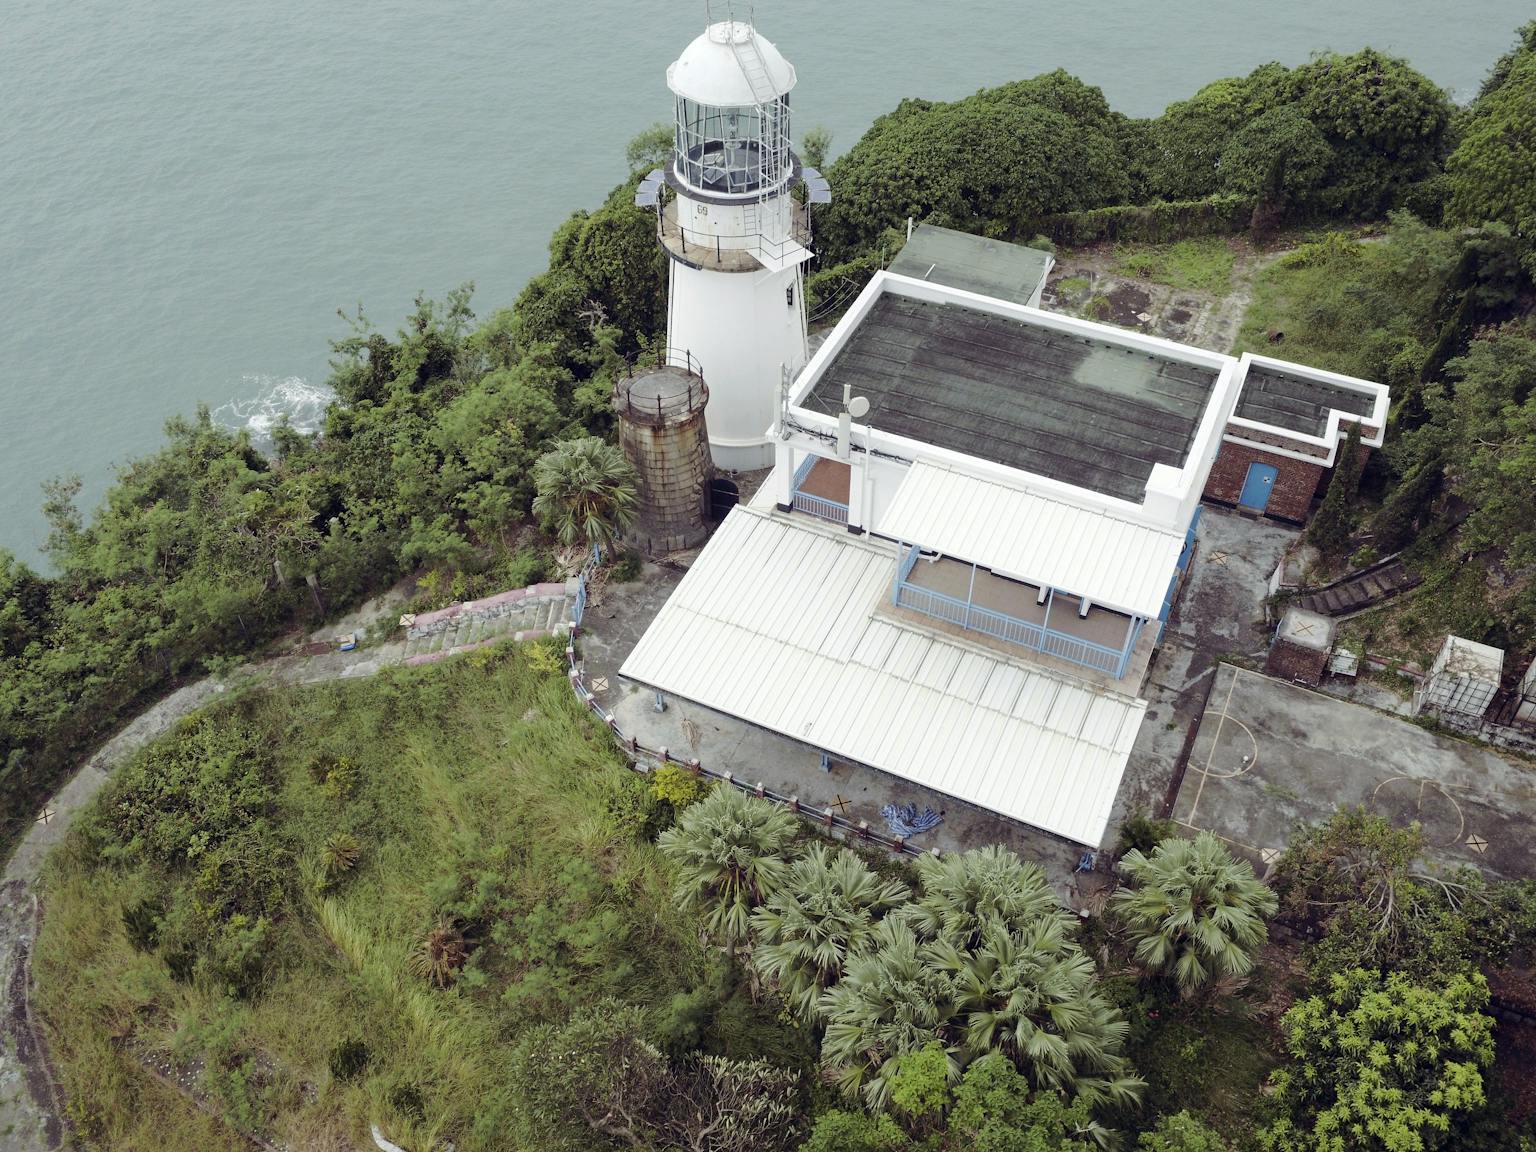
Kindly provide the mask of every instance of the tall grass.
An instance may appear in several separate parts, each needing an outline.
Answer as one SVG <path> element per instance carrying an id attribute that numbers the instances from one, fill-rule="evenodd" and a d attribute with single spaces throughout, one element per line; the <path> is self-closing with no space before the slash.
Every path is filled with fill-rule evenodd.
<path id="1" fill-rule="evenodd" d="M 426 1149 L 451 1140 L 461 1152 L 504 1146 L 499 1121 L 513 1104 L 499 1075 L 529 1019 L 500 995 L 517 973 L 489 968 L 472 985 L 435 989 L 411 971 L 410 955 L 439 917 L 488 883 L 519 907 L 555 898 L 565 861 L 584 860 L 601 876 L 624 920 L 628 998 L 657 1011 L 703 978 L 706 958 L 693 920 L 677 911 L 670 898 L 671 875 L 653 845 L 628 839 L 607 814 L 614 792 L 631 781 L 608 735 L 577 705 L 562 675 L 535 651 L 510 647 L 424 669 L 388 670 L 371 682 L 252 692 L 217 706 L 263 733 L 280 781 L 273 832 L 295 846 L 292 899 L 259 994 L 239 1003 L 200 979 L 177 985 L 160 954 L 135 952 L 122 927 L 122 909 L 143 896 L 190 882 L 106 855 L 88 815 L 50 866 L 45 884 L 48 912 L 36 954 L 41 1007 L 48 1020 L 64 1083 L 90 1135 L 115 1150 L 239 1147 L 231 1133 L 210 1137 L 210 1121 L 165 1094 L 142 1070 L 136 1053 L 147 1050 L 206 1064 L 202 1087 L 215 1099 L 259 1117 L 267 1132 L 297 1147 L 365 1146 L 367 1125 L 378 1121 L 403 1146 Z M 316 882 L 320 847 L 336 831 L 347 831 L 363 848 L 356 869 L 322 892 Z M 371 1054 L 362 1074 L 343 1082 L 331 1076 L 330 1055 L 345 1040 L 362 1040 Z M 351 791 L 329 787 L 309 769 L 317 756 L 344 757 L 357 768 Z M 160 1117 L 151 1125 L 139 1113 L 152 1099 Z"/>
<path id="2" fill-rule="evenodd" d="M 1177 290 L 1221 296 L 1230 290 L 1235 260 L 1233 249 L 1225 237 L 1199 237 L 1166 244 L 1146 245 L 1117 245 L 1115 252 L 1116 272 L 1170 286 Z"/>

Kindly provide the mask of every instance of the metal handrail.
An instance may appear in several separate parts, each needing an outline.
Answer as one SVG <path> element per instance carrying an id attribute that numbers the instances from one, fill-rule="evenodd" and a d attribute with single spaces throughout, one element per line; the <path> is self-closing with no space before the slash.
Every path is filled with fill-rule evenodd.
<path id="1" fill-rule="evenodd" d="M 849 512 L 848 505 L 802 491 L 796 488 L 792 496 L 792 507 L 808 514 L 833 523 L 847 525 Z"/>
<path id="2" fill-rule="evenodd" d="M 773 260 L 782 260 L 796 248 L 809 248 L 811 241 L 809 214 L 800 206 L 790 207 L 789 237 L 781 241 L 770 241 L 759 229 L 737 233 L 704 232 L 686 227 L 678 216 L 674 199 L 658 215 L 658 236 L 663 244 L 670 238 L 680 241 L 682 256 L 699 255 L 706 258 L 712 250 L 717 263 L 724 261 L 727 255 L 739 252 L 750 255 L 760 251 Z"/>
<path id="3" fill-rule="evenodd" d="M 632 769 L 648 776 L 650 770 L 647 761 L 659 764 L 677 764 L 700 776 L 720 782 L 786 807 L 791 811 L 829 830 L 845 832 L 864 842 L 876 844 L 893 853 L 914 857 L 940 854 L 937 848 L 925 851 L 908 843 L 904 837 L 887 835 L 870 827 L 867 821 L 851 821 L 830 807 L 823 810 L 801 803 L 798 796 L 786 796 L 768 788 L 762 783 L 753 784 L 737 779 L 731 772 L 721 772 L 707 767 L 696 758 L 682 759 L 675 756 L 666 748 L 651 748 L 640 743 L 637 738 L 622 732 L 613 713 L 604 709 L 586 684 L 575 654 L 574 642 L 568 642 L 566 649 L 568 678 L 578 698 L 613 734 Z M 577 631 L 573 620 L 572 638 Z"/>
<path id="4" fill-rule="evenodd" d="M 703 408 L 709 400 L 709 391 L 703 377 L 702 366 L 689 350 L 665 346 L 656 349 L 654 366 L 643 362 L 629 366 L 626 375 L 615 387 L 616 405 L 622 414 L 638 419 L 664 422 L 669 412 L 675 410 L 678 401 L 685 401 L 685 406 L 679 410 L 691 413 Z M 645 376 L 654 369 L 678 368 L 686 374 L 686 382 L 672 390 L 637 398 L 632 394 L 638 373 Z"/>
<path id="5" fill-rule="evenodd" d="M 802 486 L 821 457 L 812 454 L 806 456 L 796 470 L 793 480 L 791 506 L 809 514 L 830 522 L 846 525 L 849 521 L 849 505 L 801 490 Z"/>
<path id="6" fill-rule="evenodd" d="M 647 371 L 652 368 L 671 367 L 681 369 L 690 374 L 703 377 L 702 364 L 692 355 L 691 350 L 667 346 L 657 346 L 654 350 L 654 363 L 650 363 L 650 357 L 629 365 L 627 369 L 627 376 L 632 377 L 639 371 Z"/>
<path id="7" fill-rule="evenodd" d="M 903 556 L 899 567 L 894 599 L 897 605 L 1031 650 L 1058 657 L 1087 668 L 1118 675 L 1123 673 L 1128 650 L 1117 650 L 953 597 L 909 582 L 907 578 L 916 562 L 920 549 L 913 548 Z"/>

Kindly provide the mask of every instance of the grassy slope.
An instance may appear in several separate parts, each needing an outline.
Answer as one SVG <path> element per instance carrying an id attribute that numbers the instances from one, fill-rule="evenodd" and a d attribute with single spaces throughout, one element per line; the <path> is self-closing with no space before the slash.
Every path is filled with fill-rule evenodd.
<path id="1" fill-rule="evenodd" d="M 1337 285 L 1338 269 L 1326 263 L 1298 267 L 1279 260 L 1263 268 L 1254 279 L 1251 302 L 1245 314 L 1232 355 L 1248 352 L 1281 357 L 1293 362 L 1349 374 L 1361 373 L 1357 344 L 1336 339 L 1336 330 L 1308 323 L 1307 311 L 1315 302 L 1326 297 Z M 1282 334 L 1281 342 L 1273 345 L 1267 337 L 1272 331 Z"/>
<path id="2" fill-rule="evenodd" d="M 1230 288 L 1235 259 L 1230 243 L 1224 237 L 1201 237 L 1159 245 L 1117 245 L 1115 249 L 1115 272 L 1164 284 L 1181 291 L 1192 291 L 1218 296 L 1225 294 Z"/>
<path id="3" fill-rule="evenodd" d="M 612 796 L 637 783 L 574 700 L 547 649 L 499 650 L 431 669 L 390 671 L 373 683 L 265 693 L 230 704 L 272 741 L 281 776 L 278 826 L 311 858 L 332 830 L 349 828 L 364 846 L 361 864 L 331 897 L 302 884 L 273 954 L 278 966 L 261 995 L 242 1003 L 201 979 L 178 985 L 160 955 L 133 951 L 121 924 L 121 910 L 167 878 L 103 862 L 83 832 L 55 859 L 47 880 L 47 920 L 36 952 L 40 997 L 66 1087 L 85 1130 L 114 1150 L 223 1148 L 191 1108 L 152 1084 L 128 1049 L 204 1064 L 201 1083 L 225 1109 L 297 1147 L 323 1148 L 377 1119 L 408 1148 L 451 1137 L 461 1151 L 496 1146 L 508 1099 L 499 1071 L 526 1021 L 559 1011 L 558 997 L 536 994 L 510 1005 L 501 994 L 529 974 L 507 949 L 483 951 L 484 986 L 437 992 L 408 972 L 408 955 L 445 905 L 479 883 L 499 884 L 523 910 L 554 894 L 570 861 L 588 861 L 601 877 L 599 903 L 614 916 L 629 974 L 619 992 L 654 1009 L 698 978 L 704 961 L 693 924 L 670 907 L 668 874 L 653 846 L 616 832 L 607 814 Z M 346 800 L 329 796 L 304 768 L 316 750 L 347 755 L 361 767 L 361 783 Z M 364 1038 L 373 1056 L 362 1076 L 345 1083 L 332 1080 L 327 1059 L 339 1040 Z M 599 995 L 602 979 L 581 972 L 580 995 Z M 516 931 L 513 917 L 501 916 L 501 931 Z"/>

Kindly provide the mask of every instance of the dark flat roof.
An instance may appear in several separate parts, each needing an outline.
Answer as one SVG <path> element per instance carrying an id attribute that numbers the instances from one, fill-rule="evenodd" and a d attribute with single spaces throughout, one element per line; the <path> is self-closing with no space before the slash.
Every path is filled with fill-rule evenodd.
<path id="1" fill-rule="evenodd" d="M 888 269 L 894 273 L 1021 304 L 1030 304 L 1036 289 L 1049 272 L 1050 256 L 1044 251 L 926 224 L 917 227 Z"/>
<path id="2" fill-rule="evenodd" d="M 835 416 L 840 410 L 844 383 L 871 402 L 870 422 L 878 429 L 1139 503 L 1154 463 L 1182 467 L 1219 372 L 1213 369 L 1161 358 L 953 304 L 933 304 L 887 292 L 881 296 L 804 400 L 805 408 Z"/>
<path id="3" fill-rule="evenodd" d="M 1233 415 L 1260 423 L 1313 436 L 1325 434 L 1329 410 L 1337 410 L 1361 417 L 1370 416 L 1374 406 L 1374 397 L 1368 394 L 1250 363 Z"/>

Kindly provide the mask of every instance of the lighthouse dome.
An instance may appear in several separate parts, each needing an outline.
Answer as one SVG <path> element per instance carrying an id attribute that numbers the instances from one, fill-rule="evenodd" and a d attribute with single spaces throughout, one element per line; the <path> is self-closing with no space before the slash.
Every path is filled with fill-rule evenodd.
<path id="1" fill-rule="evenodd" d="M 716 107 L 749 106 L 762 102 L 746 72 L 748 68 L 756 69 L 758 60 L 776 97 L 786 95 L 796 84 L 796 70 L 769 41 L 756 33 L 751 25 L 740 21 L 723 21 L 711 25 L 691 43 L 667 70 L 668 87 L 681 98 Z"/>

